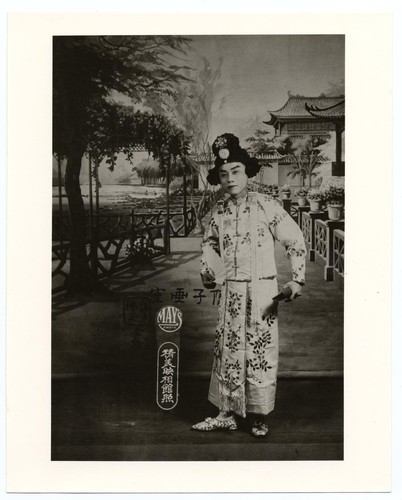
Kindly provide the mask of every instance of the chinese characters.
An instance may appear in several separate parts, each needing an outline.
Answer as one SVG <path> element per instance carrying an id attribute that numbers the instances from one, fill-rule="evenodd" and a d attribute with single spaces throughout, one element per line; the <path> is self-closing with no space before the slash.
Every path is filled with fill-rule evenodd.
<path id="1" fill-rule="evenodd" d="M 183 287 L 177 287 L 174 289 L 168 290 L 164 288 L 155 287 L 151 289 L 150 294 L 151 292 L 153 303 L 160 303 L 167 302 L 168 299 L 173 300 L 175 304 L 183 304 L 186 302 L 190 301 L 196 305 L 200 305 L 204 299 L 208 299 L 210 304 L 214 306 L 219 305 L 221 296 L 221 289 L 207 290 L 204 288 L 196 288 L 192 289 L 193 295 Z M 209 297 L 204 293 L 208 291 Z"/>
<path id="2" fill-rule="evenodd" d="M 165 342 L 159 347 L 158 354 L 158 370 L 157 393 L 157 402 L 159 407 L 165 410 L 169 410 L 174 408 L 178 401 L 178 380 L 179 350 L 176 344 L 172 342 Z"/>

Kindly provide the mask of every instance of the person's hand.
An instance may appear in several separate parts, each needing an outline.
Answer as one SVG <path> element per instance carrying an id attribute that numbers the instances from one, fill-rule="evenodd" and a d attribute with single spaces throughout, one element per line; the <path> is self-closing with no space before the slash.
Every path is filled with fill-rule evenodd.
<path id="1" fill-rule="evenodd" d="M 201 277 L 203 284 L 203 286 L 207 289 L 212 289 L 216 287 L 215 276 L 213 273 L 206 271 L 203 273 L 201 273 Z"/>
<path id="2" fill-rule="evenodd" d="M 288 299 L 286 299 L 286 301 L 290 301 L 302 295 L 301 290 L 302 290 L 302 286 L 298 283 L 294 281 L 289 281 L 291 282 L 286 283 L 283 288 L 289 288 L 292 292 L 292 293 Z"/>

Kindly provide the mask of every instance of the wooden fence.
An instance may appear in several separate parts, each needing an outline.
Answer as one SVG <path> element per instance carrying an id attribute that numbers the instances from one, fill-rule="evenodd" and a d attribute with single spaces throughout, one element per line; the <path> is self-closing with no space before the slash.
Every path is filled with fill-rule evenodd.
<path id="1" fill-rule="evenodd" d="M 155 258 L 170 253 L 170 237 L 186 237 L 194 229 L 196 222 L 195 209 L 191 207 L 185 211 L 181 208 L 172 207 L 168 218 L 165 210 L 133 211 L 135 210 L 113 212 L 101 211 L 91 219 L 88 213 L 86 217 L 86 242 L 87 258 L 92 271 L 99 277 L 110 275 L 131 266 L 143 258 Z M 70 226 L 68 213 L 60 214 L 54 212 L 53 217 L 52 254 L 52 292 L 56 293 L 64 289 L 64 282 L 69 273 L 70 267 Z"/>

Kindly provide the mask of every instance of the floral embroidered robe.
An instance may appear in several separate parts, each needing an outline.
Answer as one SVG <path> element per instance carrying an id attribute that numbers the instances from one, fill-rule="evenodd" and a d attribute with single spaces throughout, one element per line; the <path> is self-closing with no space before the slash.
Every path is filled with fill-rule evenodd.
<path id="1" fill-rule="evenodd" d="M 278 328 L 276 310 L 272 310 L 266 319 L 262 320 L 262 312 L 278 292 L 274 254 L 275 239 L 283 245 L 290 260 L 294 281 L 304 282 L 306 249 L 303 236 L 298 226 L 278 201 L 271 199 L 266 195 L 249 192 L 246 197 L 236 200 L 229 198 L 224 202 L 221 215 L 216 209 L 202 243 L 201 272 L 214 272 L 210 250 L 220 255 L 223 266 L 224 276 L 215 341 L 213 366 L 208 399 L 221 410 L 234 412 L 242 416 L 248 413 L 268 414 L 274 409 L 278 360 Z"/>

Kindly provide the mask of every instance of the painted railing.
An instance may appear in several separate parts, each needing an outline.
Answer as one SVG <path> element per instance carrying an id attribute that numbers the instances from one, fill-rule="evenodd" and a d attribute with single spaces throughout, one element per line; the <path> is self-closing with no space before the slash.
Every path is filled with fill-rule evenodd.
<path id="1" fill-rule="evenodd" d="M 168 220 L 165 210 L 142 212 L 131 210 L 127 213 L 118 212 L 114 213 L 103 211 L 93 217 L 92 224 L 88 213 L 86 221 L 86 252 L 88 261 L 92 271 L 96 276 L 101 277 L 115 273 L 134 264 L 143 257 L 152 259 L 170 253 L 170 237 L 186 237 L 195 226 L 196 222 L 195 211 L 192 207 L 185 211 L 172 207 Z M 66 212 L 61 218 L 58 214 L 53 214 L 52 273 L 52 291 L 57 292 L 64 289 L 64 281 L 68 277 L 70 268 L 70 232 L 69 217 Z"/>
<path id="2" fill-rule="evenodd" d="M 301 229 L 305 240 L 308 245 L 311 245 L 311 233 L 312 219 L 308 216 L 308 212 L 303 212 L 305 213 L 302 213 L 301 225 Z"/>
<path id="3" fill-rule="evenodd" d="M 315 222 L 315 253 L 324 259 L 325 263 L 324 274 L 324 279 L 327 281 L 333 281 L 334 277 L 335 261 L 337 259 L 337 265 L 340 270 L 342 265 L 342 274 L 343 272 L 343 247 L 341 244 L 342 239 L 340 233 L 336 234 L 337 241 L 335 246 L 335 231 L 340 230 L 342 234 L 344 230 L 344 221 L 323 220 L 317 219 Z M 336 259 L 335 258 L 335 247 L 337 250 Z"/>
<path id="4" fill-rule="evenodd" d="M 339 275 L 344 276 L 344 260 L 345 240 L 345 236 L 344 231 L 339 229 L 335 229 L 334 232 L 333 248 L 334 258 L 333 266 Z"/>
<path id="5" fill-rule="evenodd" d="M 325 260 L 327 256 L 327 251 L 328 247 L 327 240 L 327 226 L 324 221 L 318 219 L 315 223 L 315 251 L 319 256 Z"/>
<path id="6" fill-rule="evenodd" d="M 310 262 L 315 262 L 316 246 L 316 228 L 315 221 L 320 220 L 327 220 L 327 213 L 323 211 L 318 211 L 314 212 L 310 211 L 301 212 L 302 220 L 302 228 L 301 228 L 309 250 L 309 258 Z"/>

